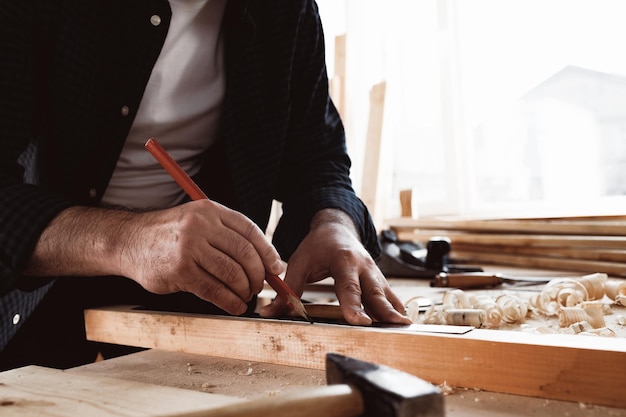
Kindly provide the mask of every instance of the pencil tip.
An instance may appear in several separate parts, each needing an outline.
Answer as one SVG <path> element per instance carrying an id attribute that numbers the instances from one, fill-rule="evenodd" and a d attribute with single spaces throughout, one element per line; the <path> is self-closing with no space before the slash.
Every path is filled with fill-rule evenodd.
<path id="1" fill-rule="evenodd" d="M 290 296 L 289 297 L 290 301 L 292 305 L 293 310 L 300 316 L 302 317 L 310 323 L 312 324 L 313 322 L 312 318 L 309 316 L 301 300 L 297 298 Z"/>

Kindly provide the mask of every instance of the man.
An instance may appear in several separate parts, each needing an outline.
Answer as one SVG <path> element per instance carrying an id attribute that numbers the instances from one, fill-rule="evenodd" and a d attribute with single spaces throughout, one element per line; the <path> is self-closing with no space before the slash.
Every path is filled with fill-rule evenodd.
<path id="1" fill-rule="evenodd" d="M 98 348 L 83 341 L 82 308 L 116 302 L 167 303 L 168 294 L 194 294 L 184 303 L 204 300 L 231 314 L 244 314 L 263 285 L 265 271 L 285 275 L 285 281 L 299 294 L 306 283 L 332 276 L 346 321 L 365 326 L 373 320 L 407 323 L 401 302 L 391 290 L 372 259 L 380 253 L 377 238 L 367 211 L 352 189 L 342 123 L 328 96 L 322 29 L 314 0 L 177 0 L 88 2 L 83 0 L 36 0 L 0 3 L 0 283 L 1 291 L 0 368 L 29 363 L 65 367 L 87 362 Z M 212 199 L 191 202 L 141 145 L 151 136 L 155 136 Z M 283 203 L 283 212 L 271 245 L 264 235 L 273 198 Z M 265 316 L 284 314 L 287 307 L 278 300 L 260 311 Z M 289 262 L 284 272 L 281 258 Z"/>

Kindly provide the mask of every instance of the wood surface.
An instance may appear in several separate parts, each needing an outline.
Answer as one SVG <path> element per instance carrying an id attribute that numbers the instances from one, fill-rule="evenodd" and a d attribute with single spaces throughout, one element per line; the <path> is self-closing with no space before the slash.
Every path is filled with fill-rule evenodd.
<path id="1" fill-rule="evenodd" d="M 594 261 L 582 259 L 573 259 L 543 256 L 529 256 L 522 254 L 506 254 L 495 252 L 489 252 L 481 251 L 480 248 L 473 248 L 470 250 L 459 250 L 453 249 L 451 255 L 455 260 L 464 263 L 479 263 L 512 265 L 529 268 L 542 268 L 575 271 L 589 273 L 601 272 L 616 277 L 626 277 L 626 263 Z"/>
<path id="2" fill-rule="evenodd" d="M 430 232 L 420 231 L 414 232 L 398 231 L 399 238 L 404 240 L 427 241 L 432 237 L 437 236 L 446 236 L 450 238 L 451 242 L 460 242 L 468 245 L 472 244 L 481 245 L 506 246 L 554 247 L 559 248 L 593 248 L 626 249 L 626 236 L 590 236 L 568 235 L 541 235 L 519 234 L 494 234 L 462 233 L 438 230 L 434 230 Z"/>
<path id="3" fill-rule="evenodd" d="M 429 218 L 415 219 L 404 217 L 390 221 L 394 228 L 411 229 L 427 229 L 450 230 L 481 232 L 495 232 L 545 234 L 592 235 L 603 235 L 626 236 L 626 220 L 584 220 L 562 219 L 503 219 L 481 220 L 460 220 L 436 218 Z"/>
<path id="4" fill-rule="evenodd" d="M 416 219 L 405 217 L 389 220 L 389 227 L 395 231 L 400 239 L 425 243 L 434 236 L 447 236 L 452 244 L 452 255 L 456 261 L 474 263 L 509 265 L 528 268 L 539 268 L 586 272 L 601 272 L 618 277 L 626 277 L 626 218 L 622 216 L 592 216 L 586 217 L 507 219 L 468 219 L 453 217 L 436 217 Z"/>
<path id="5" fill-rule="evenodd" d="M 334 71 L 330 81 L 330 93 L 334 104 L 343 120 L 346 118 L 346 44 L 347 39 L 345 34 L 335 36 L 334 48 L 335 46 L 334 57 Z"/>
<path id="6" fill-rule="evenodd" d="M 584 260 L 603 261 L 621 263 L 626 264 L 626 250 L 622 249 L 608 249 L 598 248 L 594 250 L 589 250 L 586 248 L 574 248 L 525 246 L 482 245 L 480 246 L 481 252 L 486 253 L 497 253 L 519 255 L 528 255 L 550 257 L 560 257 Z M 460 242 L 456 242 L 453 250 L 464 251 L 471 251 L 476 249 L 476 245 L 469 244 L 469 245 Z"/>
<path id="7" fill-rule="evenodd" d="M 325 353 L 334 352 L 403 370 L 435 384 L 447 383 L 452 386 L 479 389 L 487 391 L 595 404 L 616 407 L 626 407 L 626 396 L 622 395 L 626 382 L 626 345 L 622 339 L 582 337 L 571 335 L 550 335 L 476 329 L 462 335 L 441 334 L 317 323 L 311 324 L 299 321 L 244 318 L 144 311 L 122 306 L 89 310 L 85 313 L 87 336 L 89 340 L 158 349 L 185 352 L 317 369 L 323 369 Z"/>
<path id="8" fill-rule="evenodd" d="M 381 82 L 372 86 L 370 93 L 370 107 L 365 150 L 363 165 L 362 183 L 359 195 L 370 212 L 375 224 L 379 224 L 382 220 L 381 206 L 382 202 L 380 196 L 385 194 L 381 189 L 381 162 L 383 127 L 386 87 L 386 82 Z"/>
<path id="9" fill-rule="evenodd" d="M 326 385 L 324 371 L 320 370 L 216 357 L 212 356 L 152 349 L 148 349 L 135 353 L 66 370 L 71 373 L 111 377 L 193 390 L 247 398 L 273 397 L 278 394 L 288 394 L 295 390 L 309 389 Z M 614 417 L 626 417 L 626 408 L 621 409 L 575 402 L 551 400 L 461 388 L 457 389 L 446 385 L 441 387 L 446 394 L 444 399 L 445 415 L 449 417 L 523 417 L 527 416 Z"/>
<path id="10" fill-rule="evenodd" d="M 0 414 L 4 417 L 16 417 L 33 416 L 48 417 L 71 416 L 106 417 L 143 417 L 175 415 L 194 413 L 203 410 L 241 403 L 246 400 L 217 394 L 203 393 L 176 388 L 159 386 L 134 381 L 89 375 L 77 375 L 59 370 L 33 366 L 28 366 L 0 373 Z"/>

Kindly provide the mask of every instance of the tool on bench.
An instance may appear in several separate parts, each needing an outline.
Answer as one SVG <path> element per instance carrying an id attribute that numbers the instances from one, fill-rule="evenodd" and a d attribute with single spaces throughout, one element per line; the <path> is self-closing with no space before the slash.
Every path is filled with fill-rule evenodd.
<path id="1" fill-rule="evenodd" d="M 393 230 L 385 230 L 380 234 L 380 239 L 383 250 L 383 254 L 377 262 L 380 269 L 386 277 L 397 277 L 426 278 L 431 280 L 430 287 L 452 287 L 462 289 L 488 288 L 506 284 L 524 285 L 543 284 L 548 282 L 553 278 L 537 277 L 521 277 L 507 276 L 497 273 L 484 272 L 480 267 L 462 265 L 449 263 L 449 254 L 451 250 L 450 238 L 437 236 L 430 239 L 425 247 L 419 243 L 399 240 Z"/>
<path id="2" fill-rule="evenodd" d="M 461 289 L 471 289 L 495 287 L 505 283 L 518 285 L 523 284 L 528 285 L 545 284 L 556 277 L 520 277 L 508 276 L 498 273 L 479 272 L 467 273 L 451 273 L 441 272 L 434 277 L 430 284 L 433 287 L 451 287 Z"/>
<path id="3" fill-rule="evenodd" d="M 386 277 L 409 278 L 424 278 L 431 279 L 441 272 L 455 273 L 460 272 L 480 272 L 484 270 L 479 267 L 454 264 L 450 263 L 449 255 L 451 248 L 450 239 L 446 237 L 433 237 L 427 243 L 425 248 L 421 243 L 399 240 L 395 232 L 391 230 L 383 230 L 379 238 L 382 248 L 382 255 L 377 261 L 378 266 Z"/>
<path id="4" fill-rule="evenodd" d="M 411 417 L 416 416 L 429 417 L 444 416 L 443 394 L 439 388 L 413 375 L 383 365 L 379 365 L 329 352 L 326 356 L 326 372 L 327 386 L 309 389 L 305 391 L 290 391 L 282 395 L 243 402 L 209 410 L 202 416 L 221 417 L 262 417 L 269 416 L 276 417 L 299 416 L 350 417 L 354 416 L 373 417 Z"/>
<path id="5" fill-rule="evenodd" d="M 209 199 L 206 195 L 185 172 L 180 166 L 154 138 L 150 138 L 145 144 L 145 147 L 171 176 L 184 191 L 194 200 Z M 291 309 L 308 321 L 313 322 L 307 314 L 305 309 L 300 299 L 282 279 L 274 274 L 266 273 L 266 280 L 271 287 L 276 291 L 279 297 L 283 299 Z"/>

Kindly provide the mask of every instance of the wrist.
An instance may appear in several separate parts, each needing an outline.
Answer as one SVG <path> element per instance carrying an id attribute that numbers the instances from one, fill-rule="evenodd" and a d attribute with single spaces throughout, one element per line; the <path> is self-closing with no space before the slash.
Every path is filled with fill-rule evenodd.
<path id="1" fill-rule="evenodd" d="M 319 228 L 326 227 L 339 227 L 344 228 L 355 236 L 360 241 L 360 236 L 355 224 L 351 217 L 345 212 L 339 209 L 328 208 L 318 211 L 313 217 L 310 224 L 310 230 L 312 231 Z"/>

